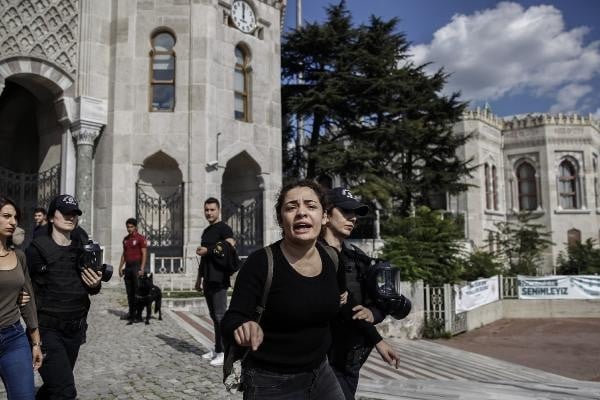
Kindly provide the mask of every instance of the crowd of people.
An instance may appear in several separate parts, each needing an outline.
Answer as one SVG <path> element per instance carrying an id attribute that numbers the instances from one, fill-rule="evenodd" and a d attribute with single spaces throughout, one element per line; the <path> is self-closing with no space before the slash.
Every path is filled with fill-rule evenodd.
<path id="1" fill-rule="evenodd" d="M 399 356 L 374 327 L 388 315 L 403 319 L 410 311 L 410 301 L 395 291 L 395 282 L 378 281 L 378 286 L 387 285 L 388 295 L 382 300 L 371 282 L 377 271 L 377 261 L 347 243 L 359 216 L 365 215 L 369 209 L 343 187 L 325 191 L 314 181 L 305 180 L 282 187 L 274 209 L 282 238 L 249 256 L 237 276 L 229 308 L 226 295 L 235 269 L 223 266 L 236 260 L 234 232 L 220 217 L 220 202 L 211 196 L 203 204 L 207 224 L 196 252 L 200 259 L 195 289 L 203 292 L 214 326 L 215 347 L 202 356 L 214 366 L 224 365 L 226 352 L 244 349 L 240 387 L 246 399 L 355 399 L 360 370 L 373 348 L 391 365 L 398 368 Z M 53 199 L 48 208 L 35 208 L 33 238 L 25 253 L 13 242 L 21 216 L 17 205 L 8 198 L 0 196 L 0 344 L 0 373 L 9 399 L 75 399 L 77 394 L 73 372 L 81 344 L 85 343 L 90 296 L 100 292 L 103 273 L 85 263 L 82 254 L 89 235 L 77 224 L 82 213 L 76 198 L 67 194 Z M 127 236 L 123 239 L 123 250 L 118 270 L 125 282 L 128 303 L 127 324 L 136 323 L 135 297 L 137 281 L 144 273 L 147 260 L 147 239 L 137 231 L 137 221 L 131 218 L 126 221 Z M 35 392 L 33 376 L 37 369 L 44 384 Z M 21 316 L 25 322 L 25 330 L 20 322 Z"/>

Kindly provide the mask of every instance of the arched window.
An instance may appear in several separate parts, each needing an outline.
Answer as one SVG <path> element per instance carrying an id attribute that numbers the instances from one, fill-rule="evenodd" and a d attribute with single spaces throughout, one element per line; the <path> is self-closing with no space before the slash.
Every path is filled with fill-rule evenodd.
<path id="1" fill-rule="evenodd" d="M 518 167 L 516 172 L 518 187 L 519 209 L 522 210 L 536 210 L 538 205 L 536 184 L 535 169 L 529 162 L 523 162 Z"/>
<path id="2" fill-rule="evenodd" d="M 491 166 L 492 189 L 493 210 L 498 210 L 498 192 L 497 175 L 497 171 L 496 166 Z"/>
<path id="3" fill-rule="evenodd" d="M 491 210 L 492 198 L 491 188 L 490 173 L 490 168 L 488 164 L 486 164 L 488 163 L 484 164 L 484 176 L 485 198 L 485 208 L 489 210 L 490 208 Z"/>
<path id="4" fill-rule="evenodd" d="M 558 188 L 559 194 L 559 204 L 564 209 L 574 209 L 578 208 L 577 183 L 577 170 L 574 164 L 569 160 L 563 160 L 559 166 Z"/>
<path id="5" fill-rule="evenodd" d="M 173 49 L 175 44 L 175 38 L 171 33 L 164 31 L 160 31 L 152 36 L 151 42 L 152 44 L 152 49 L 150 53 L 151 65 L 151 111 L 173 111 L 175 104 L 175 53 Z"/>
<path id="6" fill-rule="evenodd" d="M 236 62 L 234 76 L 234 113 L 235 119 L 242 121 L 249 121 L 250 117 L 249 112 L 250 84 L 249 80 L 250 76 L 249 55 L 247 50 L 241 46 L 236 46 L 235 51 Z"/>
<path id="7" fill-rule="evenodd" d="M 581 231 L 575 228 L 573 228 L 567 231 L 567 241 L 568 247 L 572 247 L 576 245 L 577 243 L 581 243 Z"/>
<path id="8" fill-rule="evenodd" d="M 594 154 L 592 159 L 593 169 L 594 179 L 593 177 L 594 191 L 595 207 L 598 208 L 600 207 L 600 202 L 598 188 L 598 156 Z"/>

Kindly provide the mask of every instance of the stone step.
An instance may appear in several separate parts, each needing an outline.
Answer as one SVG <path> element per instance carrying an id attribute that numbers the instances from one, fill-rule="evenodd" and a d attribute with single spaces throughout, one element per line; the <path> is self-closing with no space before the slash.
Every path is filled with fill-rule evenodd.
<path id="1" fill-rule="evenodd" d="M 575 381 L 571 383 L 537 382 L 505 382 L 501 381 L 489 382 L 461 381 L 447 381 L 414 379 L 402 381 L 378 380 L 360 381 L 357 399 L 400 400 L 512 400 L 529 400 L 533 399 L 556 400 L 591 400 L 600 399 L 600 383 Z"/>
<path id="2" fill-rule="evenodd" d="M 389 340 L 400 356 L 400 369 L 395 369 L 385 363 L 376 351 L 372 352 L 361 371 L 357 398 L 372 399 L 461 400 L 478 400 L 495 399 L 502 400 L 541 399 L 555 400 L 586 399 L 600 399 L 600 383 L 580 381 L 536 369 L 449 347 L 435 342 L 424 340 Z M 197 340 L 207 348 L 212 348 L 214 337 L 212 321 L 207 315 L 199 316 L 185 310 L 169 311 L 177 322 Z"/>

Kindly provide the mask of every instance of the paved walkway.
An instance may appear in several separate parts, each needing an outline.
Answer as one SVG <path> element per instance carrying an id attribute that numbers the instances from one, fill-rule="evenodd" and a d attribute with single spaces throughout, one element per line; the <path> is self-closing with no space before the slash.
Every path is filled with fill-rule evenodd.
<path id="1" fill-rule="evenodd" d="M 229 399 L 241 399 L 240 395 L 226 393 L 221 382 L 221 369 L 213 367 L 200 357 L 212 343 L 212 326 L 208 318 L 183 311 L 163 311 L 163 321 L 152 319 L 150 325 L 136 324 L 129 326 L 121 318 L 125 309 L 125 289 L 113 287 L 103 289 L 102 293 L 94 298 L 89 320 L 88 341 L 82 348 L 76 368 L 76 379 L 80 400 L 139 399 L 200 399 L 204 400 Z M 399 341 L 393 343 L 401 355 L 401 369 L 394 370 L 382 362 L 377 354 L 373 353 L 362 372 L 358 398 L 371 399 L 417 399 L 430 400 L 453 399 L 459 400 L 492 399 L 600 399 L 600 383 L 582 382 L 425 341 Z M 5 397 L 0 390 L 0 399 Z"/>

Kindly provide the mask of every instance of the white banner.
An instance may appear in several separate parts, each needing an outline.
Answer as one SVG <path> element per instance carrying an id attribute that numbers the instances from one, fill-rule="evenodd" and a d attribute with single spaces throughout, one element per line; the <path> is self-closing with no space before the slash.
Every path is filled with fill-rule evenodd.
<path id="1" fill-rule="evenodd" d="M 499 300 L 499 293 L 498 276 L 494 276 L 486 279 L 480 279 L 476 281 L 470 282 L 467 285 L 462 287 L 454 286 L 455 296 L 455 312 L 459 313 L 477 308 L 483 305 Z"/>
<path id="2" fill-rule="evenodd" d="M 590 275 L 559 276 L 532 277 L 519 275 L 518 280 L 519 290 L 518 295 L 519 299 L 600 299 L 600 276 Z"/>

